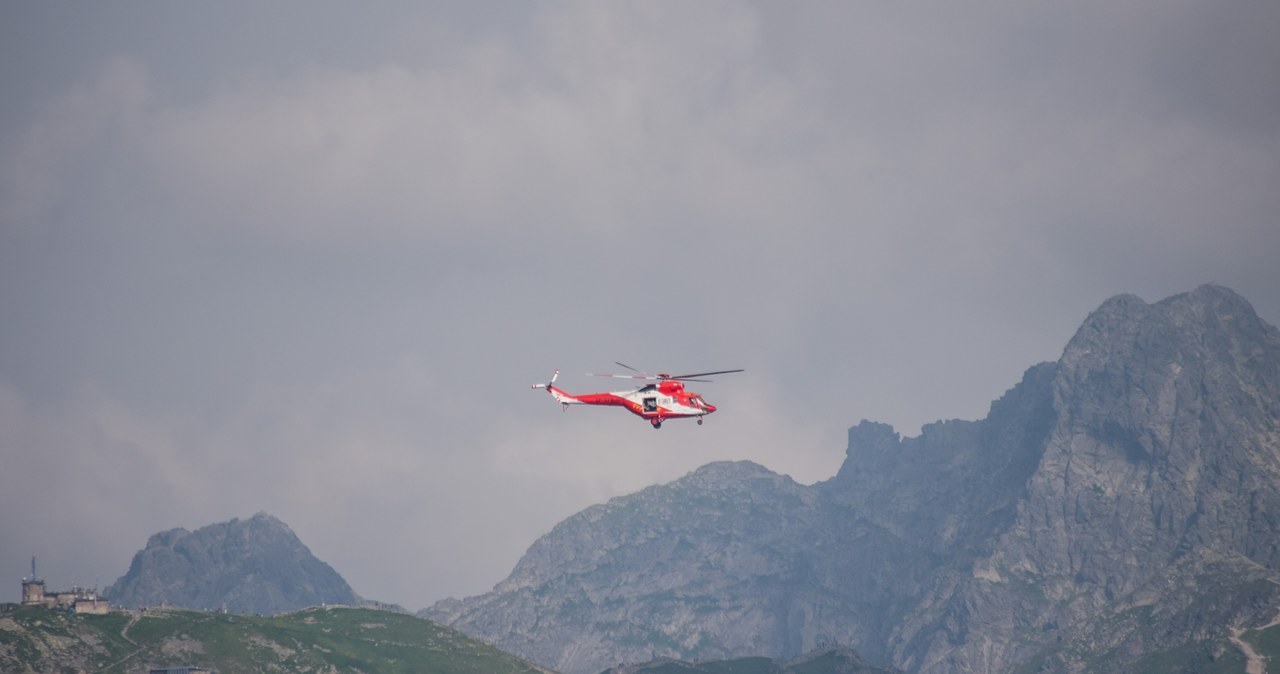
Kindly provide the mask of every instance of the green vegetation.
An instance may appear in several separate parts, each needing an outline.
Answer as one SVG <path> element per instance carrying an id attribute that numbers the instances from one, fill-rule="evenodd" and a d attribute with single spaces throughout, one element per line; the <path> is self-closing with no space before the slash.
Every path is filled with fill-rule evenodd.
<path id="1" fill-rule="evenodd" d="M 1146 653 L 1136 658 L 1122 649 L 1115 649 L 1102 653 L 1053 649 L 1049 649 L 1022 663 L 1014 671 L 1018 674 L 1080 670 L 1090 672 L 1131 672 L 1135 674 L 1238 674 L 1245 671 L 1246 659 L 1237 646 L 1223 639 L 1191 643 Z M 1260 632 L 1248 632 L 1246 638 Z M 1274 636 L 1280 636 L 1279 629 Z"/>
<path id="2" fill-rule="evenodd" d="M 100 669 L 130 654 L 136 648 L 119 635 L 125 622 L 112 615 L 75 617 L 60 611 L 52 611 L 41 606 L 22 606 L 7 604 L 0 606 L 0 671 L 11 672 L 40 671 L 80 671 Z M 66 659 L 54 655 L 65 651 L 68 643 L 77 646 Z"/>
<path id="3" fill-rule="evenodd" d="M 729 660 L 703 663 L 695 668 L 696 672 L 708 674 L 782 674 L 786 671 L 771 659 L 762 657 L 748 657 Z"/>
<path id="4" fill-rule="evenodd" d="M 873 674 L 895 674 L 900 670 L 866 666 L 854 650 L 838 647 L 831 647 L 824 650 L 814 651 L 788 663 L 782 663 L 766 657 L 748 657 L 714 661 L 687 662 L 668 659 L 661 659 L 645 664 L 633 665 L 607 670 L 602 674 L 614 674 L 621 671 L 630 674 L 850 674 L 854 673 Z"/>
<path id="5" fill-rule="evenodd" d="M 1139 674 L 1237 674 L 1244 671 L 1246 663 L 1244 656 L 1233 646 L 1217 649 L 1221 653 L 1216 657 L 1211 643 L 1192 644 L 1169 650 L 1149 654 L 1136 661 L 1130 670 Z"/>
<path id="6" fill-rule="evenodd" d="M 749 657 L 736 659 L 710 662 L 690 663 L 676 661 L 656 662 L 651 665 L 643 666 L 636 670 L 636 674 L 788 674 L 788 671 L 771 659 L 762 657 Z"/>
<path id="7" fill-rule="evenodd" d="M 869 674 L 873 674 L 886 671 L 876 668 L 864 667 L 857 656 L 839 649 L 835 649 L 820 654 L 805 661 L 793 664 L 787 667 L 788 674 L 818 674 L 858 672 L 865 671 Z"/>
<path id="8" fill-rule="evenodd" d="M 348 671 L 379 672 L 521 673 L 547 671 L 451 629 L 411 615 L 371 609 L 344 608 L 314 609 L 273 617 L 256 617 L 177 610 L 152 611 L 140 616 L 118 613 L 102 616 L 72 616 L 38 607 L 5 606 L 0 609 L 0 672 L 96 671 L 126 673 L 150 667 L 200 666 L 226 674 L 267 671 L 292 672 Z"/>
<path id="9" fill-rule="evenodd" d="M 1241 638 L 1250 644 L 1258 655 L 1268 658 L 1270 663 L 1280 663 L 1280 625 L 1274 625 L 1262 630 L 1248 630 Z"/>

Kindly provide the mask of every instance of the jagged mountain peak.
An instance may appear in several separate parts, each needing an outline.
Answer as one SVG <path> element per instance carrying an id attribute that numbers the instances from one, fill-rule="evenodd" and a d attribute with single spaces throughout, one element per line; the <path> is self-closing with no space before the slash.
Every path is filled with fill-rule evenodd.
<path id="1" fill-rule="evenodd" d="M 1189 430 L 1247 430 L 1251 438 L 1280 426 L 1280 331 L 1262 320 L 1244 298 L 1222 286 L 1206 285 L 1151 305 L 1131 296 L 1111 299 L 1091 314 L 1064 350 L 1057 390 L 1058 408 L 1079 429 L 1110 447 L 1121 448 L 1132 461 L 1186 459 L 1178 450 L 1200 455 L 1203 448 L 1231 454 L 1237 447 L 1208 448 Z"/>
<path id="2" fill-rule="evenodd" d="M 1093 365 L 1110 354 L 1128 353 L 1139 347 L 1156 347 L 1163 352 L 1181 351 L 1195 353 L 1203 346 L 1211 352 L 1224 345 L 1247 344 L 1250 352 L 1268 346 L 1275 348 L 1280 332 L 1261 319 L 1247 300 L 1228 288 L 1207 283 L 1190 292 L 1175 295 L 1151 305 L 1134 295 L 1120 295 L 1109 299 L 1088 316 L 1064 350 L 1062 363 L 1069 367 Z"/>
<path id="3" fill-rule="evenodd" d="M 332 567 L 315 557 L 283 521 L 261 512 L 245 520 L 238 519 L 207 525 L 192 532 L 180 527 L 152 535 L 144 549 L 135 554 L 129 569 L 104 593 L 114 602 L 125 606 L 162 604 L 193 609 L 225 609 L 234 613 L 274 614 L 323 603 L 354 604 L 362 601 Z"/>

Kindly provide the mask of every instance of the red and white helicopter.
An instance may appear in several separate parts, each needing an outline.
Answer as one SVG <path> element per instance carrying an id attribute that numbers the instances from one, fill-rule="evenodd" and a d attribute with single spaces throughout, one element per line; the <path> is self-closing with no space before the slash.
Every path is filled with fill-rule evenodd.
<path id="1" fill-rule="evenodd" d="M 704 416 L 716 411 L 716 407 L 708 403 L 697 393 L 685 390 L 683 381 L 710 382 L 699 377 L 745 371 L 741 369 L 725 370 L 677 375 L 661 374 L 651 375 L 619 362 L 614 363 L 636 373 L 629 375 L 588 373 L 589 375 L 658 382 L 628 391 L 572 395 L 554 385 L 560 371 L 556 370 L 549 383 L 530 385 L 534 389 L 546 389 L 562 406 L 565 411 L 573 404 L 620 406 L 648 421 L 654 429 L 659 429 L 665 420 L 676 418 L 695 418 L 700 426 Z"/>

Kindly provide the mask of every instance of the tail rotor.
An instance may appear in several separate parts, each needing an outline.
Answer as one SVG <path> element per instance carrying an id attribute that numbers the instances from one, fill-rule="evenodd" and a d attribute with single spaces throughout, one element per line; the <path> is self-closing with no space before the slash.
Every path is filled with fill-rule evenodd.
<path id="1" fill-rule="evenodd" d="M 554 384 L 560 373 L 560 369 L 556 369 L 550 381 L 544 384 L 540 383 L 536 383 L 531 385 L 531 389 L 551 389 Z"/>

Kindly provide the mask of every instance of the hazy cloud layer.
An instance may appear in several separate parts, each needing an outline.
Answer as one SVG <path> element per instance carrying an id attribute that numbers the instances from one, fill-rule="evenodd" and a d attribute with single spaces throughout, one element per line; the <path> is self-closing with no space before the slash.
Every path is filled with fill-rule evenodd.
<path id="1" fill-rule="evenodd" d="M 272 512 L 365 596 L 419 608 L 441 597 L 487 591 L 537 536 L 580 508 L 722 459 L 750 459 L 809 483 L 832 475 L 843 457 L 845 429 L 864 417 L 890 422 L 909 435 L 938 418 L 976 418 L 1034 362 L 1054 359 L 1086 314 L 1113 293 L 1132 292 L 1152 301 L 1214 281 L 1241 291 L 1272 324 L 1280 318 L 1280 48 L 1280 8 L 1252 3 L 1094 3 L 1032 8 L 1007 2 L 976 6 L 536 3 L 484 8 L 407 5 L 380 11 L 313 4 L 10 6 L 0 27 L 6 95 L 0 111 L 0 564 L 18 579 L 34 553 L 51 584 L 112 583 L 152 532 Z M 619 411 L 559 407 L 527 386 L 559 369 L 569 391 L 621 388 L 581 373 L 612 370 L 614 359 L 655 371 L 748 368 L 697 388 L 722 409 L 701 427 L 673 422 L 658 432 Z"/>

